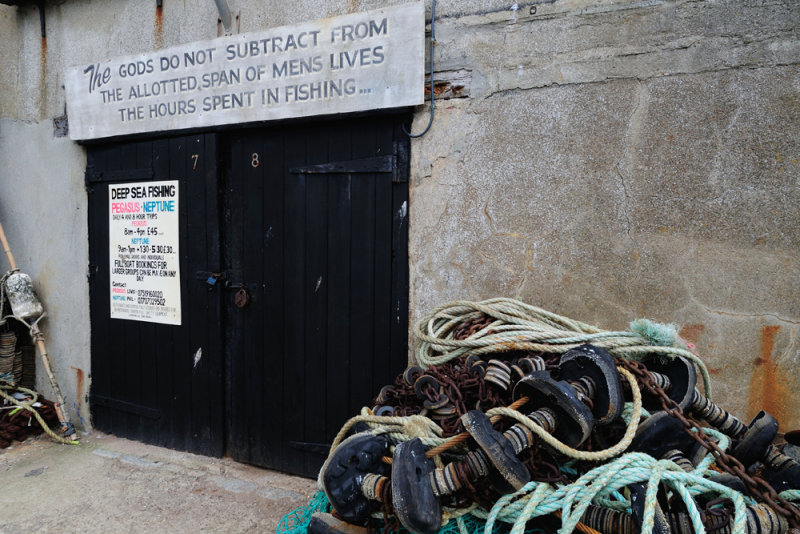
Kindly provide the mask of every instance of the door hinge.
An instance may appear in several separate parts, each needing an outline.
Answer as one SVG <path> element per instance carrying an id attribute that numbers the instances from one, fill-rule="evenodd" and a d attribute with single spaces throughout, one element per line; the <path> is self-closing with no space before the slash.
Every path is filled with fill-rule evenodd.
<path id="1" fill-rule="evenodd" d="M 87 166 L 85 173 L 85 179 L 87 183 L 102 182 L 146 180 L 151 180 L 154 176 L 154 172 L 153 168 L 140 168 L 105 171 L 98 171 L 92 166 Z"/>
<path id="2" fill-rule="evenodd" d="M 394 171 L 396 158 L 393 154 L 386 156 L 378 156 L 345 161 L 333 162 L 290 168 L 291 174 L 327 174 L 388 173 Z"/>

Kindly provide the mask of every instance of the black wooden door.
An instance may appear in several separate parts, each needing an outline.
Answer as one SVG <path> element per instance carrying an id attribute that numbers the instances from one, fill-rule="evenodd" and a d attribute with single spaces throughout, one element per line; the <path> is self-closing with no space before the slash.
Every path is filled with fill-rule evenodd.
<path id="1" fill-rule="evenodd" d="M 229 288 L 226 299 L 228 371 L 229 447 L 234 459 L 301 475 L 315 476 L 327 452 L 326 448 L 347 418 L 354 415 L 407 363 L 408 261 L 407 253 L 408 171 L 408 139 L 399 129 L 399 117 L 384 117 L 246 131 L 231 136 L 225 200 L 225 255 Z M 250 301 L 241 309 L 235 303 L 235 294 L 243 286 Z"/>
<path id="2" fill-rule="evenodd" d="M 208 290 L 205 281 L 196 279 L 195 272 L 216 270 L 221 263 L 218 203 L 217 142 L 214 134 L 135 142 L 116 143 L 89 147 L 86 178 L 89 195 L 90 279 L 92 368 L 91 400 L 93 424 L 96 428 L 121 436 L 177 449 L 218 456 L 224 452 L 224 384 L 220 293 Z M 182 324 L 178 326 L 109 318 L 109 183 L 179 180 L 180 277 Z"/>

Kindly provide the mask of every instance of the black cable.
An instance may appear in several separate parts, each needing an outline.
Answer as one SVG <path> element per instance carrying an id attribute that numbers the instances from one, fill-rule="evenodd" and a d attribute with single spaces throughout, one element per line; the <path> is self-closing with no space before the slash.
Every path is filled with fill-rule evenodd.
<path id="1" fill-rule="evenodd" d="M 435 18 L 436 0 L 432 0 L 431 15 L 431 24 L 430 47 L 429 54 L 430 66 L 429 70 L 430 88 L 430 114 L 428 123 L 424 130 L 418 134 L 412 134 L 406 129 L 404 125 L 401 125 L 402 130 L 411 138 L 417 138 L 426 134 L 431 127 L 434 117 L 434 111 L 435 107 L 434 100 L 434 79 L 433 75 L 434 71 L 434 56 L 435 34 Z"/>

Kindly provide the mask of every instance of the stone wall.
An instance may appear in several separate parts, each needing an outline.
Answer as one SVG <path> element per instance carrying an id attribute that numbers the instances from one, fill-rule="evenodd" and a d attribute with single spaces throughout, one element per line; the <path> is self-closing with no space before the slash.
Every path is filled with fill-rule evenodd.
<path id="1" fill-rule="evenodd" d="M 637 2 L 603 3 L 558 1 L 470 16 L 445 18 L 437 23 L 437 70 L 469 71 L 472 79 L 469 98 L 441 101 L 431 133 L 412 144 L 412 313 L 415 320 L 444 300 L 512 296 L 563 315 L 618 330 L 639 316 L 676 324 L 707 361 L 720 401 L 744 418 L 765 406 L 789 428 L 800 424 L 800 404 L 790 393 L 800 387 L 800 322 L 800 208 L 800 79 L 799 7 L 791 2 Z M 428 116 L 418 113 L 415 130 L 423 128 Z"/>

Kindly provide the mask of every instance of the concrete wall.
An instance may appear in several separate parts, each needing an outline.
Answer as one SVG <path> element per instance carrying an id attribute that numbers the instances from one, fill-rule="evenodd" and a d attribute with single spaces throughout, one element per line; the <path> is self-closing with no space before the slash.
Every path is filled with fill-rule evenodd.
<path id="1" fill-rule="evenodd" d="M 679 324 L 685 337 L 695 342 L 712 373 L 719 400 L 743 418 L 766 406 L 788 429 L 800 425 L 800 403 L 792 392 L 800 388 L 800 298 L 800 135 L 800 35 L 800 7 L 795 2 L 558 2 L 538 5 L 533 16 L 528 5 L 481 15 L 446 18 L 436 25 L 438 70 L 472 70 L 471 98 L 441 103 L 431 133 L 412 144 L 412 309 L 416 318 L 439 303 L 455 298 L 478 299 L 507 295 L 608 329 L 621 329 L 638 316 Z M 415 130 L 421 129 L 427 117 L 419 113 Z"/>
<path id="2" fill-rule="evenodd" d="M 790 394 L 800 386 L 800 247 L 800 35 L 800 8 L 794 1 L 566 0 L 536 3 L 440 1 L 437 7 L 436 71 L 460 71 L 469 82 L 469 97 L 439 101 L 432 131 L 412 143 L 411 250 L 411 321 L 447 300 L 511 296 L 574 318 L 617 330 L 639 316 L 678 324 L 709 364 L 719 400 L 743 418 L 766 406 L 789 428 L 800 426 L 800 402 Z M 68 404 L 81 395 L 73 367 L 86 370 L 89 366 L 87 265 L 83 148 L 53 134 L 52 118 L 64 115 L 63 68 L 217 36 L 217 13 L 212 0 L 166 0 L 160 12 L 154 2 L 85 0 L 47 3 L 47 40 L 40 39 L 38 9 L 0 6 L 0 163 L 0 216 L 23 267 L 34 277 L 51 316 L 47 333 Z M 229 0 L 242 32 L 374 8 L 397 1 L 280 1 Z M 414 131 L 421 131 L 428 119 L 427 105 L 416 112 Z"/>

